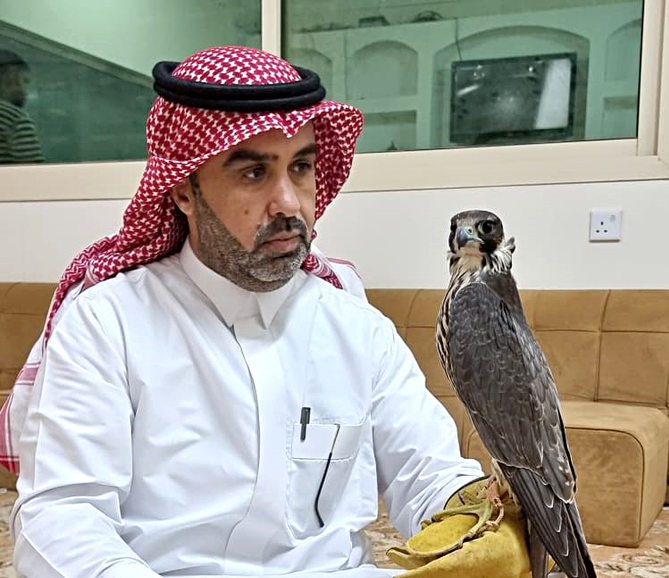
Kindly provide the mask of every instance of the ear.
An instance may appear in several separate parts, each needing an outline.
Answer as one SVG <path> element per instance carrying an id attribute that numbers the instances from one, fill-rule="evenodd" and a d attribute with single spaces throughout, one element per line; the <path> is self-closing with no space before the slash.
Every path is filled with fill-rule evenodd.
<path id="1" fill-rule="evenodd" d="M 169 193 L 171 197 L 179 209 L 188 217 L 194 215 L 194 194 L 189 179 L 187 178 L 174 186 L 173 186 Z"/>

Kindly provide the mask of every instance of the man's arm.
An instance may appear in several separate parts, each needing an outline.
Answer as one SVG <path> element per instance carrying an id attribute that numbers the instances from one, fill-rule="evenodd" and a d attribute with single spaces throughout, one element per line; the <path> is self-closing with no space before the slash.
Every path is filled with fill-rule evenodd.
<path id="1" fill-rule="evenodd" d="M 477 461 L 461 458 L 456 425 L 441 403 L 426 389 L 424 377 L 410 350 L 397 334 L 391 322 L 387 322 L 379 331 L 376 340 L 383 352 L 379 359 L 373 398 L 372 416 L 374 431 L 374 442 L 380 491 L 388 508 L 391 522 L 407 537 L 420 530 L 420 521 L 430 517 L 432 513 L 443 508 L 447 499 L 463 486 L 484 475 Z"/>
<path id="2" fill-rule="evenodd" d="M 121 505 L 130 488 L 132 473 L 132 423 L 134 414 L 128 393 L 121 332 L 113 329 L 107 334 L 93 312 L 86 296 L 81 296 L 66 312 L 52 335 L 35 383 L 30 406 L 20 445 L 21 472 L 17 486 L 19 496 L 12 516 L 12 531 L 16 542 L 14 559 L 16 571 L 27 578 L 154 578 L 158 576 L 131 549 L 121 538 Z"/>

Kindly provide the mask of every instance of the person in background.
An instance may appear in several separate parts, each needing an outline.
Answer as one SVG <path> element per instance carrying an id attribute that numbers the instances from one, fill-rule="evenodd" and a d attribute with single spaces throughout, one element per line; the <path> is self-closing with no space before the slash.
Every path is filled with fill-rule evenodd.
<path id="1" fill-rule="evenodd" d="M 43 162 L 44 158 L 34 123 L 24 108 L 27 100 L 30 77 L 30 70 L 24 59 L 14 52 L 7 50 L 0 50 L 0 164 L 17 163 L 32 163 Z"/>

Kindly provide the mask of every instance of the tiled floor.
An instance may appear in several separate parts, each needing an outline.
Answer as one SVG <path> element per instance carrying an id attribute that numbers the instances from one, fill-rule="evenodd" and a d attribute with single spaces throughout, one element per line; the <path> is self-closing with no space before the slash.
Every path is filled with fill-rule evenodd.
<path id="1" fill-rule="evenodd" d="M 638 548 L 631 549 L 600 546 L 591 546 L 590 550 L 594 560 L 599 578 L 669 578 L 669 507 L 666 506 Z M 12 505 L 16 496 L 14 492 L 0 493 L 0 578 L 18 578 L 12 568 L 12 544 L 7 522 Z M 380 567 L 394 567 L 384 554 L 388 547 L 401 543 L 401 539 L 398 533 L 392 529 L 388 523 L 386 513 L 382 512 L 378 521 L 367 528 L 374 545 L 376 562 Z"/>

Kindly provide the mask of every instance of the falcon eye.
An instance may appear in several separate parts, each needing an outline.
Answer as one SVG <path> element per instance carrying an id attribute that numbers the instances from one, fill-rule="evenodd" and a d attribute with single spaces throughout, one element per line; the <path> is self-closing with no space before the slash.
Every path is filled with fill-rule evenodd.
<path id="1" fill-rule="evenodd" d="M 489 234 L 493 231 L 494 227 L 494 222 L 489 220 L 485 221 L 479 225 L 479 229 L 481 233 L 485 234 Z"/>

